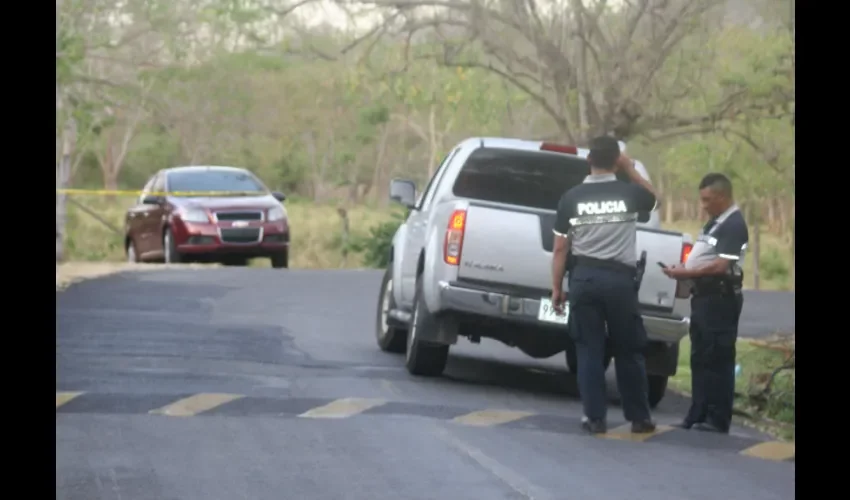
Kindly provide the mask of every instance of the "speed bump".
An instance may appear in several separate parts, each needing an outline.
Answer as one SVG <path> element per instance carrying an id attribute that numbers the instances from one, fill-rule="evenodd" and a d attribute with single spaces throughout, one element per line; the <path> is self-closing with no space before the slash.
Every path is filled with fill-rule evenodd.
<path id="1" fill-rule="evenodd" d="M 779 461 L 787 461 L 795 458 L 795 443 L 772 441 L 760 443 L 745 449 L 740 452 L 741 455 L 749 456 L 766 460 Z"/>
<path id="2" fill-rule="evenodd" d="M 532 430 L 560 434 L 583 434 L 579 419 L 552 414 L 543 414 L 527 411 L 487 408 L 480 409 L 352 397 L 337 399 L 263 397 L 238 394 L 216 393 L 180 394 L 96 393 L 69 391 L 56 391 L 56 414 L 146 414 L 170 417 L 232 418 L 240 417 L 295 418 L 324 419 L 372 418 L 382 415 L 401 415 L 421 417 L 465 426 L 509 429 L 513 431 Z M 739 435 L 720 435 L 683 430 L 660 424 L 653 433 L 631 434 L 630 423 L 614 427 L 598 438 L 720 451 L 763 460 L 783 462 L 793 461 L 795 457 L 795 443 L 761 440 L 755 437 Z"/>

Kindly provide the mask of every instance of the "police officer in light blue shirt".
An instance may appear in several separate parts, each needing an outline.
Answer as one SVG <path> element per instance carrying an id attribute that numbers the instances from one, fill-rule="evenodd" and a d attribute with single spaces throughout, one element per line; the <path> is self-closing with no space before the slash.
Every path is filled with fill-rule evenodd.
<path id="1" fill-rule="evenodd" d="M 732 195 L 732 184 L 724 174 L 712 173 L 705 176 L 699 185 L 700 200 L 705 211 L 712 217 L 702 230 L 685 264 L 665 268 L 664 273 L 677 280 L 692 280 L 691 316 L 690 322 L 692 390 L 692 402 L 689 412 L 678 427 L 713 432 L 728 433 L 731 425 L 734 396 L 736 345 L 739 320 L 743 304 L 742 285 L 743 277 L 742 264 L 748 240 L 748 227 Z"/>

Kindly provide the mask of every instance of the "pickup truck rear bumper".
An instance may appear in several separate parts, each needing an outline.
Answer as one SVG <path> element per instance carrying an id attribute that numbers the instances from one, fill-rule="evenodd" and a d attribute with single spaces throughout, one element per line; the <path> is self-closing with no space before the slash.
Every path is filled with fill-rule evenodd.
<path id="1" fill-rule="evenodd" d="M 463 287 L 441 280 L 438 284 L 440 303 L 440 312 L 451 311 L 478 315 L 515 322 L 556 329 L 564 329 L 564 325 L 545 323 L 538 320 L 540 300 L 531 298 L 510 295 L 500 292 L 485 291 Z M 676 344 L 689 333 L 689 318 L 680 318 L 653 313 L 643 312 L 642 317 L 649 340 Z"/>

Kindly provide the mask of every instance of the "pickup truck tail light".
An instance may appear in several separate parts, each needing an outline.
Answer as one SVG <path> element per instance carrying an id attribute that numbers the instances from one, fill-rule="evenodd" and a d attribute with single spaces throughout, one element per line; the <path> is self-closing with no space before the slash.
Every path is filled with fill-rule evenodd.
<path id="1" fill-rule="evenodd" d="M 683 280 L 684 281 L 678 281 L 676 291 L 676 298 L 682 299 L 690 297 L 691 287 L 687 281 Z M 680 261 L 683 265 L 686 262 L 693 248 L 693 244 L 689 243 L 683 243 L 682 246 Z"/>
<path id="2" fill-rule="evenodd" d="M 540 150 L 543 151 L 557 152 L 576 155 L 578 151 L 577 147 L 573 146 L 569 146 L 552 143 L 547 143 L 545 142 L 541 144 Z"/>
<path id="3" fill-rule="evenodd" d="M 444 243 L 444 260 L 447 264 L 457 266 L 460 261 L 467 213 L 466 210 L 455 210 L 450 217 Z"/>
<path id="4" fill-rule="evenodd" d="M 689 243 L 683 243 L 682 247 L 681 254 L 680 262 L 683 264 L 686 262 L 692 250 L 693 246 L 693 244 Z"/>

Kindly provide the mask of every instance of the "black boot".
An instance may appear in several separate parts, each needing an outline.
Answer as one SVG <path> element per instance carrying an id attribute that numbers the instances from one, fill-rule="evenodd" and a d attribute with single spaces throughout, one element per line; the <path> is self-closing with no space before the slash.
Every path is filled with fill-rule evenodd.
<path id="1" fill-rule="evenodd" d="M 656 429 L 656 424 L 650 420 L 644 420 L 640 421 L 636 421 L 632 422 L 631 427 L 631 433 L 653 433 Z"/>
<path id="2" fill-rule="evenodd" d="M 725 428 L 715 424 L 710 422 L 699 423 L 694 425 L 694 429 L 705 432 L 710 432 L 724 434 L 729 434 L 729 428 Z"/>
<path id="3" fill-rule="evenodd" d="M 582 428 L 586 431 L 592 434 L 603 434 L 607 432 L 607 423 L 603 420 L 586 420 L 582 422 Z"/>

